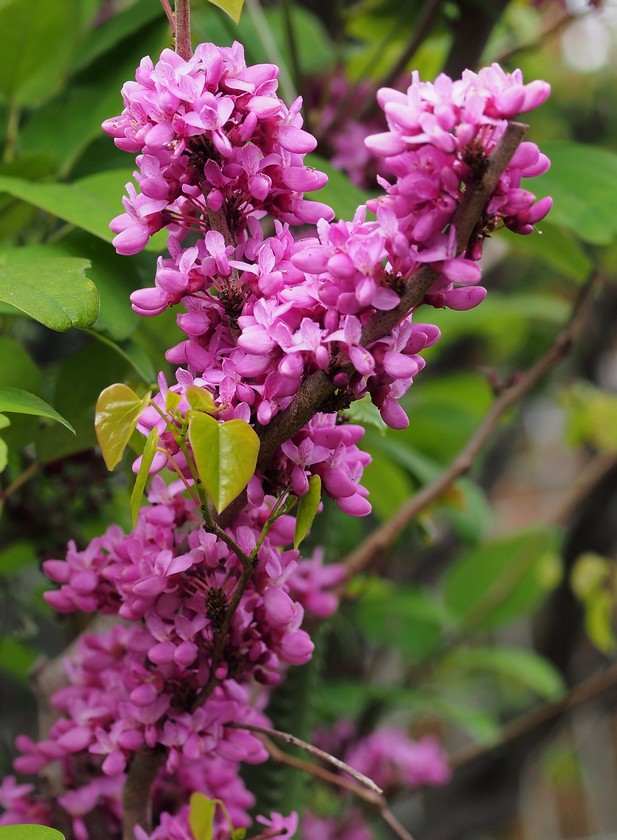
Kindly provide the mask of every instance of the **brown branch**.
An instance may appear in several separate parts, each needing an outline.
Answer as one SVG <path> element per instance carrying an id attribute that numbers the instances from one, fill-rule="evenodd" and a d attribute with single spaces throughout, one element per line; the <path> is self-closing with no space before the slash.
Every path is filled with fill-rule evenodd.
<path id="1" fill-rule="evenodd" d="M 574 710 L 583 704 L 594 699 L 605 692 L 617 686 L 617 663 L 614 663 L 605 670 L 590 677 L 568 691 L 562 699 L 547 703 L 517 718 L 502 728 L 499 740 L 493 744 L 485 745 L 472 745 L 457 752 L 450 759 L 449 763 L 453 769 L 457 769 L 526 735 L 552 720 Z"/>
<path id="2" fill-rule="evenodd" d="M 176 0 L 175 5 L 175 31 L 176 51 L 183 59 L 187 60 L 191 58 L 192 54 L 190 12 L 190 0 Z"/>
<path id="3" fill-rule="evenodd" d="M 307 773 L 331 785 L 346 790 L 374 807 L 386 823 L 401 840 L 415 840 L 412 836 L 401 824 L 390 810 L 382 790 L 370 779 L 330 754 L 288 733 L 248 724 L 230 724 L 235 728 L 245 729 L 261 735 L 261 739 L 271 758 L 278 762 Z M 331 764 L 352 777 L 351 779 L 300 759 L 281 750 L 272 742 L 271 738 L 276 738 L 300 748 Z"/>
<path id="4" fill-rule="evenodd" d="M 123 793 L 123 840 L 135 840 L 134 828 L 139 825 L 147 832 L 152 831 L 152 803 L 150 791 L 165 760 L 165 753 L 163 749 L 152 750 L 143 748 L 133 756 Z"/>
<path id="5" fill-rule="evenodd" d="M 401 507 L 392 518 L 381 525 L 365 540 L 361 546 L 342 561 L 346 567 L 348 579 L 374 562 L 380 553 L 387 549 L 418 514 L 442 495 L 455 480 L 468 472 L 497 427 L 504 413 L 522 399 L 557 362 L 567 354 L 585 322 L 593 295 L 599 283 L 599 278 L 594 275 L 581 291 L 574 306 L 572 316 L 546 353 L 536 361 L 532 367 L 501 392 L 472 436 L 448 468 Z"/>

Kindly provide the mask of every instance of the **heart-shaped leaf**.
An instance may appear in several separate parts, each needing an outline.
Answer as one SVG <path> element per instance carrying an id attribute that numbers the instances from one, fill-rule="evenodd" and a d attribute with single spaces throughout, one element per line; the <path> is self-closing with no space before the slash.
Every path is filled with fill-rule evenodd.
<path id="1" fill-rule="evenodd" d="M 138 421 L 139 417 L 149 402 L 150 392 L 141 398 L 128 386 L 122 383 L 111 385 L 103 390 L 96 403 L 95 428 L 98 442 L 106 465 L 109 470 L 113 470 L 120 460 Z"/>
<path id="2" fill-rule="evenodd" d="M 319 475 L 313 475 L 309 480 L 309 488 L 307 493 L 299 499 L 294 538 L 294 548 L 297 549 L 310 530 L 319 506 L 321 499 L 321 479 Z"/>
<path id="3" fill-rule="evenodd" d="M 189 824 L 194 840 L 212 840 L 214 828 L 214 819 L 216 808 L 216 802 L 210 799 L 200 792 L 195 792 L 191 794 L 189 802 Z"/>
<path id="4" fill-rule="evenodd" d="M 195 412 L 189 422 L 189 438 L 200 478 L 217 511 L 221 512 L 244 490 L 255 471 L 260 442 L 256 433 L 244 420 L 236 419 L 221 423 L 205 413 Z"/>
<path id="5" fill-rule="evenodd" d="M 60 423 L 75 435 L 75 430 L 71 424 L 48 404 L 40 398 L 30 392 L 17 388 L 6 386 L 0 386 L 0 411 L 5 412 L 12 412 L 33 415 L 47 418 Z"/>

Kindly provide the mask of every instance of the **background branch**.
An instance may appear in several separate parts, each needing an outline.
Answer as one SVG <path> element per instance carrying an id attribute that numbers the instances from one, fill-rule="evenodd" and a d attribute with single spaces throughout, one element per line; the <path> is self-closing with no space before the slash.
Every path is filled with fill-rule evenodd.
<path id="1" fill-rule="evenodd" d="M 600 283 L 600 277 L 594 274 L 581 291 L 574 306 L 572 315 L 566 326 L 562 329 L 549 349 L 530 369 L 502 391 L 470 439 L 448 468 L 401 507 L 394 516 L 379 527 L 366 539 L 358 549 L 350 554 L 342 561 L 345 565 L 348 579 L 373 563 L 377 556 L 393 543 L 402 532 L 419 513 L 438 498 L 456 479 L 466 474 L 497 427 L 504 413 L 522 399 L 557 362 L 567 354 L 586 320 L 593 296 Z"/>
<path id="2" fill-rule="evenodd" d="M 263 743 L 273 760 L 298 769 L 334 786 L 348 791 L 374 807 L 384 821 L 401 840 L 414 840 L 413 836 L 406 830 L 390 810 L 382 790 L 371 780 L 334 756 L 288 733 L 264 727 L 248 724 L 232 724 L 234 728 L 245 729 L 261 735 Z M 275 738 L 298 747 L 331 764 L 341 771 L 351 776 L 351 779 L 339 775 L 317 765 L 312 764 L 282 751 L 270 739 Z"/>

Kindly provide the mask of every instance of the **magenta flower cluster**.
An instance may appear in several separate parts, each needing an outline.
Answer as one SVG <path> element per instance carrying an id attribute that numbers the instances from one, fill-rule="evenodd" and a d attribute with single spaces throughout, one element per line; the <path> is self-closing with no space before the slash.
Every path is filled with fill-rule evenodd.
<path id="1" fill-rule="evenodd" d="M 119 148 L 137 154 L 136 188 L 128 184 L 124 213 L 112 221 L 118 253 L 138 253 L 156 231 L 168 230 L 168 255 L 158 260 L 154 287 L 132 293 L 133 309 L 147 317 L 179 304 L 178 323 L 186 338 L 166 354 L 178 368 L 173 386 L 160 377 L 160 391 L 138 420 L 139 431 L 159 430 L 159 447 L 150 472 L 173 466 L 188 485 L 193 480 L 187 453 L 170 426 L 168 405 L 175 405 L 173 424 L 188 413 L 191 386 L 209 392 L 218 421 L 239 419 L 263 428 L 291 404 L 305 378 L 319 370 L 332 378 L 343 403 L 369 395 L 390 427 L 403 428 L 409 420 L 399 402 L 424 364 L 420 353 L 440 337 L 436 327 L 405 317 L 385 336 L 367 343 L 362 337 L 371 320 L 398 307 L 404 285 L 420 267 L 429 264 L 440 274 L 423 303 L 466 310 L 483 300 L 478 262 L 484 237 L 501 224 L 526 234 L 549 206 L 521 187 L 521 178 L 542 173 L 549 163 L 532 143 L 523 143 L 500 179 L 476 237 L 464 254 L 456 253 L 455 211 L 514 114 L 538 106 L 549 93 L 545 83 L 523 84 L 519 73 L 506 74 L 495 66 L 454 82 L 442 75 L 433 86 L 414 77 L 406 95 L 385 89 L 379 96 L 390 130 L 367 140 L 368 149 L 383 157 L 384 195 L 357 210 L 353 220 L 332 222 L 332 209 L 303 195 L 323 186 L 327 178 L 304 162 L 317 143 L 302 127 L 299 99 L 289 109 L 277 95 L 275 65 L 246 66 L 240 44 L 225 49 L 202 43 L 188 61 L 166 49 L 156 65 L 146 58 L 123 90 L 124 112 L 103 125 Z M 261 741 L 238 724 L 269 725 L 263 712 L 271 689 L 288 667 L 308 662 L 314 647 L 303 624 L 305 610 L 320 619 L 333 613 L 338 603 L 333 590 L 346 576 L 341 566 L 324 565 L 318 552 L 305 561 L 294 548 L 295 517 L 287 512 L 271 524 L 271 512 L 285 494 L 304 497 L 314 476 L 345 513 L 362 517 L 371 511 L 361 473 L 371 458 L 357 447 L 364 431 L 334 411 L 318 413 L 278 449 L 265 472 L 258 471 L 248 484 L 246 504 L 223 529 L 205 527 L 198 505 L 183 494 L 183 481 L 167 485 L 156 475 L 134 532 L 125 535 L 116 525 L 81 551 L 71 544 L 65 560 L 47 560 L 44 571 L 59 587 L 45 597 L 58 612 L 103 613 L 120 621 L 98 635 L 85 635 L 66 664 L 68 685 L 53 696 L 59 716 L 43 742 L 19 738 L 18 772 L 40 773 L 56 762 L 66 791 L 55 804 L 72 823 L 75 840 L 88 840 L 88 816 L 104 814 L 110 837 L 118 837 L 122 816 L 121 791 L 134 756 L 144 748 L 165 754 L 153 791 L 157 826 L 151 834 L 137 827 L 135 840 L 189 839 L 187 800 L 193 790 L 223 800 L 236 828 L 247 826 L 253 798 L 237 775 L 240 762 L 261 762 L 267 757 Z M 385 732 L 360 746 L 348 758 L 385 785 L 439 783 L 448 776 L 436 746 L 412 747 L 397 733 Z M 9 777 L 0 788 L 1 823 L 54 821 L 49 801 Z M 262 820 L 264 837 L 293 836 L 298 818 L 274 814 Z M 229 827 L 219 813 L 215 840 L 228 839 Z M 292 228 L 313 225 L 298 239 Z"/>
<path id="2" fill-rule="evenodd" d="M 319 730 L 314 736 L 318 746 L 342 758 L 349 766 L 370 778 L 383 790 L 386 796 L 402 789 L 413 789 L 430 786 L 440 786 L 447 783 L 451 776 L 447 755 L 433 736 L 426 736 L 414 741 L 403 728 L 397 727 L 381 727 L 368 735 L 360 737 L 352 720 L 343 717 L 329 730 Z M 359 807 L 349 807 L 343 794 L 344 813 L 340 816 L 323 816 L 311 811 L 306 812 L 303 819 L 303 840 L 374 840 L 375 835 Z"/>

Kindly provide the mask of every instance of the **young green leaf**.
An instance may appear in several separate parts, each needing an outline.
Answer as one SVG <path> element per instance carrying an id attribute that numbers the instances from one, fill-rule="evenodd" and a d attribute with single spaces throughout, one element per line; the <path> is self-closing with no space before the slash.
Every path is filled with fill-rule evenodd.
<path id="1" fill-rule="evenodd" d="M 114 384 L 103 390 L 97 401 L 95 419 L 95 429 L 98 442 L 106 465 L 109 470 L 113 470 L 121 459 L 126 446 L 136 426 L 140 415 L 150 400 L 150 392 L 141 399 L 129 386 L 122 384 Z"/>
<path id="2" fill-rule="evenodd" d="M 310 530 L 321 500 L 321 479 L 319 475 L 313 475 L 309 480 L 309 489 L 307 493 L 299 499 L 294 538 L 294 548 L 297 549 Z"/>
<path id="3" fill-rule="evenodd" d="M 200 792 L 195 792 L 191 794 L 189 802 L 189 824 L 194 840 L 212 840 L 214 828 L 214 819 L 216 808 L 216 801 L 210 799 Z"/>
<path id="4" fill-rule="evenodd" d="M 144 491 L 150 468 L 154 459 L 156 453 L 159 436 L 158 428 L 153 428 L 147 437 L 140 465 L 131 496 L 130 505 L 131 518 L 133 527 L 136 527 L 139 511 L 141 507 Z"/>
<path id="5" fill-rule="evenodd" d="M 238 25 L 242 10 L 244 4 L 244 0 L 209 0 L 209 2 L 222 10 Z"/>
<path id="6" fill-rule="evenodd" d="M 502 537 L 476 547 L 459 557 L 449 568 L 444 578 L 443 589 L 445 603 L 451 615 L 462 627 L 487 630 L 501 626 L 531 612 L 559 582 L 561 568 L 557 553 L 558 540 L 556 530 L 545 527 Z"/>
<path id="7" fill-rule="evenodd" d="M 201 411 L 193 415 L 189 422 L 189 437 L 199 475 L 216 509 L 220 513 L 244 490 L 255 471 L 260 442 L 256 433 L 245 421 L 237 419 L 221 423 Z"/>
<path id="8" fill-rule="evenodd" d="M 42 399 L 33 394 L 18 388 L 6 386 L 0 386 L 0 411 L 5 412 L 12 412 L 38 416 L 53 420 L 61 424 L 75 435 L 75 430 L 70 423 Z"/>
<path id="9" fill-rule="evenodd" d="M 83 272 L 91 265 L 89 260 L 72 257 L 61 257 L 51 254 L 44 255 L 43 249 L 23 247 L 3 251 L 0 255 L 0 301 L 10 304 L 51 329 L 62 332 L 72 327 L 90 327 L 98 317 L 99 299 L 96 288 Z"/>
<path id="10" fill-rule="evenodd" d="M 192 385 L 187 388 L 186 397 L 192 409 L 205 412 L 209 414 L 216 413 L 219 409 L 215 404 L 211 393 L 206 389 Z"/>
<path id="11" fill-rule="evenodd" d="M 563 680 L 553 665 L 533 651 L 514 647 L 490 647 L 479 646 L 466 648 L 462 647 L 455 650 L 442 662 L 442 667 L 445 671 L 452 670 L 468 675 L 472 680 L 479 674 L 488 674 L 504 682 L 515 683 L 547 700 L 554 700 L 563 694 L 564 688 Z"/>
<path id="12" fill-rule="evenodd" d="M 27 824 L 21 825 L 0 826 L 0 840 L 65 840 L 64 835 L 55 829 L 43 825 Z"/>

